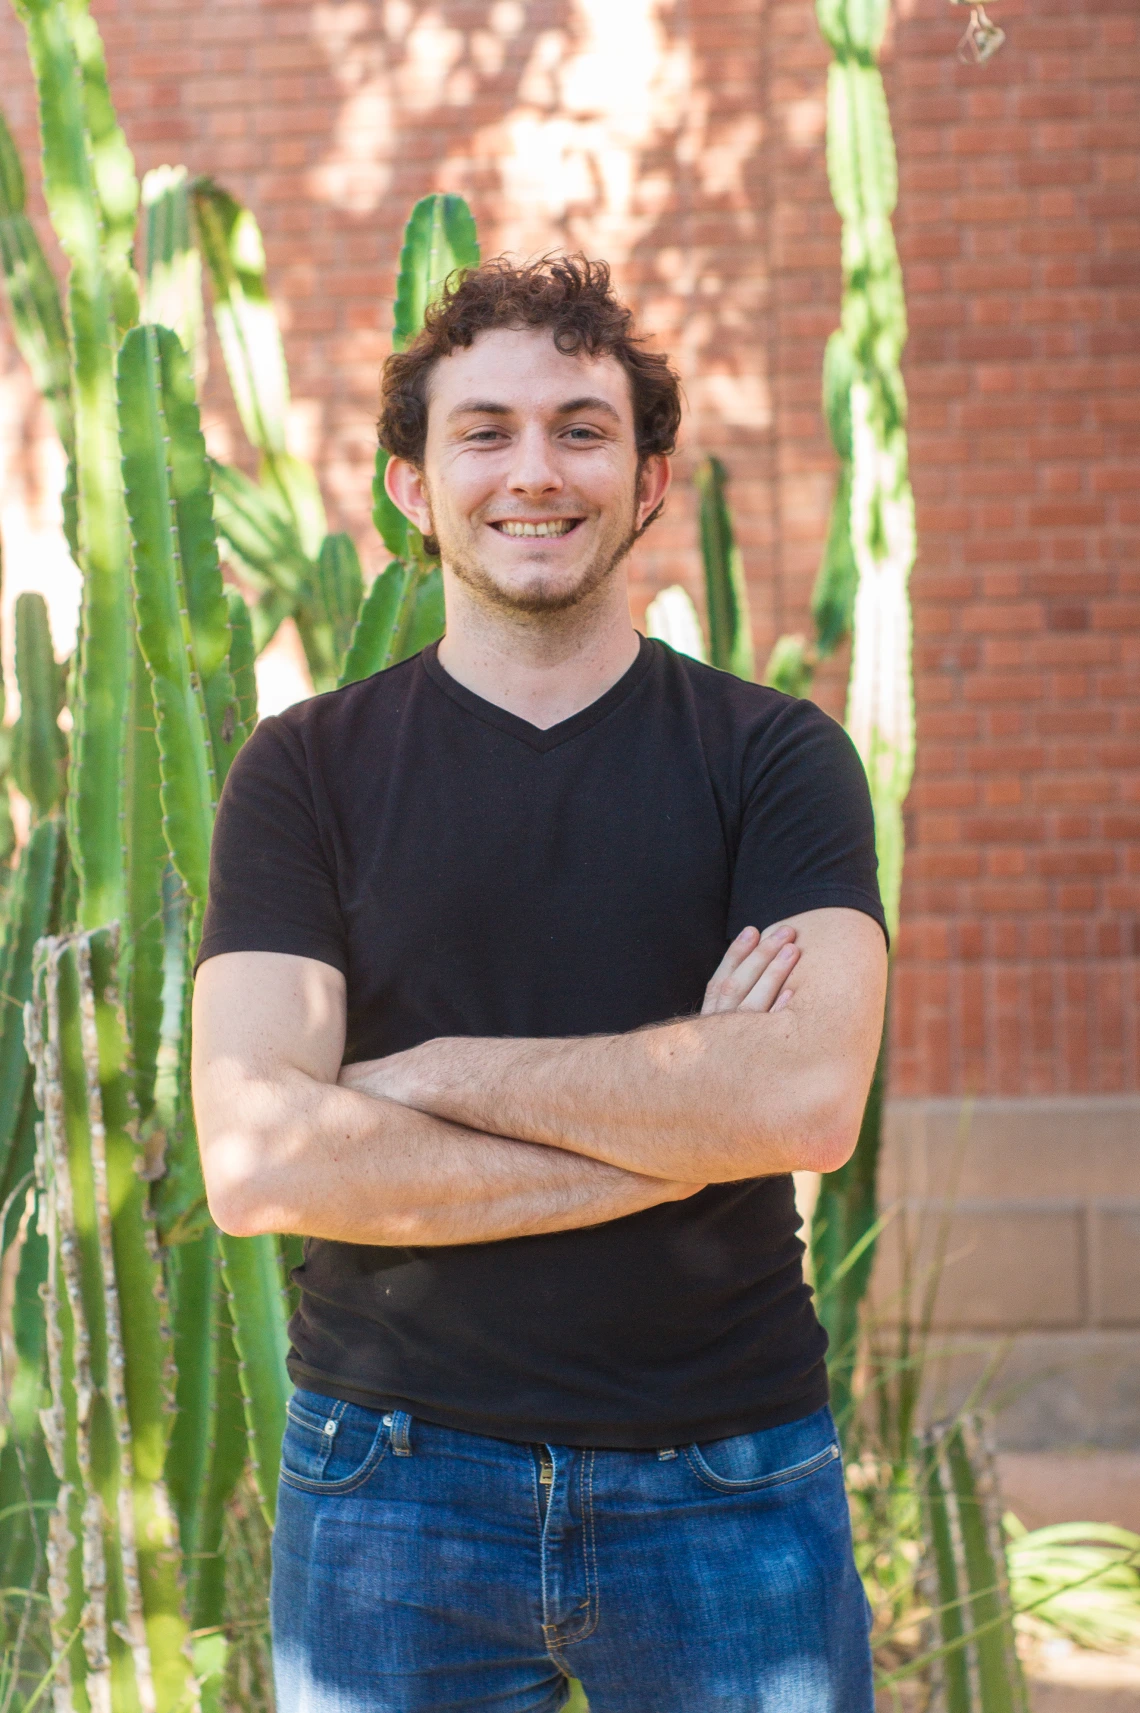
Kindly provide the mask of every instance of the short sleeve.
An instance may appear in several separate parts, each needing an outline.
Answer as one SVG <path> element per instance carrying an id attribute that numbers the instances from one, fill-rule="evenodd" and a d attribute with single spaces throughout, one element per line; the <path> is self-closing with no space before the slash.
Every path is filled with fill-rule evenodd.
<path id="1" fill-rule="evenodd" d="M 212 843 L 208 899 L 197 965 L 225 952 L 270 951 L 309 957 L 347 972 L 348 964 L 344 929 L 333 868 L 323 848 L 303 746 L 297 734 L 278 717 L 261 721 L 234 761 L 220 799 Z"/>
<path id="2" fill-rule="evenodd" d="M 850 907 L 871 915 L 888 934 L 878 887 L 874 821 L 868 785 L 861 759 L 844 729 L 810 701 L 789 701 L 776 718 L 751 737 L 744 754 L 741 832 L 736 856 L 728 926 L 730 938 L 749 925 L 762 929 L 793 914 L 826 907 Z"/>

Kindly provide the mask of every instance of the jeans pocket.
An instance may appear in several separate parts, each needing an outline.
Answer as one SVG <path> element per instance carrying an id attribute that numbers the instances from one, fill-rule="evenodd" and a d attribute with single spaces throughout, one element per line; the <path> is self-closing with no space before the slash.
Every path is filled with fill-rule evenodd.
<path id="1" fill-rule="evenodd" d="M 840 1451 L 830 1410 L 824 1409 L 803 1420 L 726 1439 L 690 1445 L 684 1453 L 692 1471 L 703 1483 L 722 1493 L 748 1493 L 785 1486 L 806 1478 L 840 1461 Z"/>
<path id="2" fill-rule="evenodd" d="M 355 1489 L 369 1478 L 389 1447 L 392 1417 L 355 1405 L 298 1389 L 289 1400 L 281 1460 L 281 1479 L 290 1485 L 308 1492 L 342 1493 Z"/>

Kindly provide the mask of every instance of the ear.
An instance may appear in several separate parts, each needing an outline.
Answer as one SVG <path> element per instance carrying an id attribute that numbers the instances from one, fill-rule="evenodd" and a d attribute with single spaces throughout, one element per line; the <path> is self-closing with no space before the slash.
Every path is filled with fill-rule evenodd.
<path id="1" fill-rule="evenodd" d="M 432 533 L 432 520 L 424 488 L 422 471 L 406 460 L 393 455 L 389 460 L 385 470 L 384 483 L 386 492 L 399 511 L 413 523 L 425 537 Z"/>
<path id="2" fill-rule="evenodd" d="M 654 454 L 647 457 L 641 471 L 636 518 L 636 526 L 639 530 L 649 517 L 663 502 L 671 483 L 671 460 L 666 454 Z"/>

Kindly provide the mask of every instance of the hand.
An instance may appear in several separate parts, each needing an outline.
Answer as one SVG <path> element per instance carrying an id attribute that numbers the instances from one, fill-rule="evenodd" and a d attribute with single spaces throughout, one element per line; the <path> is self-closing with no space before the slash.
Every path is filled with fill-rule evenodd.
<path id="1" fill-rule="evenodd" d="M 793 996 L 783 985 L 800 957 L 795 928 L 785 923 L 768 927 L 762 935 L 755 927 L 746 927 L 731 944 L 707 986 L 701 1016 L 740 1011 L 774 1012 L 784 1008 Z"/>
<path id="2" fill-rule="evenodd" d="M 418 1049 L 413 1049 L 376 1059 L 343 1065 L 337 1079 L 339 1085 L 378 1098 L 390 1099 L 409 1106 L 415 1106 L 415 1085 L 411 1073 L 414 1062 L 413 1055 Z"/>

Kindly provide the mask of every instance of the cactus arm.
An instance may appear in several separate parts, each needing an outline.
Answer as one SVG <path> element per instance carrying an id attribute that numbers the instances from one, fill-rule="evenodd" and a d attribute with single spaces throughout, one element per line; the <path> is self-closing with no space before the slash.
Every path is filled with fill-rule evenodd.
<path id="1" fill-rule="evenodd" d="M 119 362 L 124 467 L 132 525 L 139 636 L 154 684 L 168 844 L 191 899 L 190 952 L 196 947 L 208 876 L 209 847 L 219 776 L 241 741 L 228 658 L 230 639 L 227 607 L 216 562 L 204 545 L 210 491 L 187 360 L 172 332 L 145 325 L 127 335 Z M 262 1289 L 265 1244 L 276 1267 L 273 1239 L 221 1240 L 243 1378 L 251 1451 L 256 1468 L 265 1472 L 261 1503 L 271 1511 L 287 1386 L 284 1358 L 287 1347 L 280 1293 Z M 178 1210 L 184 1218 L 192 1212 L 187 1192 L 196 1190 L 190 1138 L 193 1134 L 189 1104 L 184 1097 L 179 1151 L 184 1180 L 178 1190 Z M 229 736 L 208 721 L 223 705 L 235 713 Z M 210 710 L 209 685 L 223 674 L 229 689 Z M 184 1056 L 181 1087 L 187 1090 Z"/>
<path id="2" fill-rule="evenodd" d="M 406 227 L 400 259 L 394 314 L 393 347 L 403 351 L 421 329 L 427 309 L 439 298 L 450 275 L 479 265 L 479 252 L 475 224 L 466 203 L 458 196 L 433 194 L 421 199 L 414 208 Z"/>
<path id="3" fill-rule="evenodd" d="M 981 1713 L 1024 1713 L 1024 1692 L 1014 1646 L 1013 1627 L 1000 1545 L 995 1553 L 985 1509 L 960 1422 L 951 1429 L 946 1441 L 946 1458 L 953 1491 L 974 1632 Z"/>
<path id="4" fill-rule="evenodd" d="M 214 778 L 219 792 L 241 742 L 237 696 L 229 664 L 231 640 L 228 603 L 222 584 L 213 519 L 209 474 L 190 364 L 175 335 L 163 328 L 153 334 L 158 364 L 151 377 L 161 388 L 161 405 L 169 437 L 167 456 L 178 538 L 178 559 L 189 626 L 193 665 L 201 685 L 211 748 Z"/>
<path id="5" fill-rule="evenodd" d="M 192 897 L 180 923 L 176 953 L 181 969 L 177 1001 L 168 980 L 166 994 L 171 1013 L 178 1007 L 178 1035 L 172 1030 L 169 1044 L 174 1060 L 162 1103 L 162 1116 L 166 1125 L 164 1171 L 153 1185 L 152 1204 L 160 1239 L 168 1247 L 196 1240 L 210 1225 L 191 1097 L 191 1027 L 189 957 L 191 937 L 197 935 L 197 915 Z M 168 946 L 168 959 L 173 966 L 175 948 Z"/>
<path id="6" fill-rule="evenodd" d="M 216 1430 L 217 1398 L 217 1235 L 210 1227 L 195 1240 L 172 1248 L 169 1257 L 176 1376 L 175 1418 L 166 1458 L 168 1487 L 179 1521 L 179 1537 L 187 1574 L 187 1597 L 193 1628 L 203 1627 L 197 1608 L 197 1584 L 201 1574 L 202 1520 L 210 1473 L 212 1443 Z"/>
<path id="7" fill-rule="evenodd" d="M 249 1446 L 263 1514 L 271 1527 L 274 1519 L 276 1481 L 289 1390 L 285 1359 L 288 1351 L 276 1239 L 269 1234 L 245 1239 L 221 1234 L 223 1270 L 237 1351 Z"/>
<path id="8" fill-rule="evenodd" d="M 37 819 L 51 814 L 59 802 L 63 787 L 62 767 L 67 747 L 58 725 L 58 699 L 59 675 L 54 656 L 46 602 L 40 594 L 25 592 L 18 597 L 16 605 L 16 666 L 21 702 L 21 713 L 13 734 L 13 772 L 17 786 L 30 801 Z"/>
<path id="9" fill-rule="evenodd" d="M 942 1645 L 947 1650 L 942 1658 L 943 1690 L 947 1713 L 974 1713 L 968 1659 L 963 1643 L 965 1624 L 949 1512 L 936 1439 L 928 1435 L 924 1457 L 924 1497 L 937 1596 L 933 1603 L 937 1612 Z"/>
<path id="10" fill-rule="evenodd" d="M 82 81 L 82 92 L 91 166 L 103 232 L 103 250 L 112 286 L 119 335 L 138 319 L 138 289 L 132 263 L 139 192 L 133 157 L 117 119 L 109 89 L 102 39 L 85 0 L 63 0 Z"/>
<path id="11" fill-rule="evenodd" d="M 854 616 L 855 595 L 858 582 L 858 571 L 852 547 L 851 524 L 851 466 L 845 462 L 840 470 L 827 538 L 812 598 L 812 615 L 816 631 L 816 649 L 819 659 L 832 655 L 850 633 Z"/>
<path id="12" fill-rule="evenodd" d="M 57 285 L 33 227 L 25 211 L 26 191 L 21 163 L 5 119 L 0 112 L 0 260 L 16 342 L 49 409 L 68 461 L 74 456 L 74 440 L 66 330 Z"/>
<path id="13" fill-rule="evenodd" d="M 315 689 L 319 692 L 335 687 L 350 644 L 363 592 L 363 581 L 356 549 L 347 534 L 328 535 L 322 544 L 313 580 L 311 597 L 302 603 L 298 613 L 298 624 Z"/>
<path id="14" fill-rule="evenodd" d="M 415 573 L 412 567 L 399 560 L 393 560 L 375 580 L 362 601 L 339 682 L 342 686 L 362 680 L 392 663 L 391 657 L 394 640 L 398 637 L 414 590 Z"/>
<path id="15" fill-rule="evenodd" d="M 15 1137 L 28 1074 L 23 1035 L 23 1008 L 31 1000 L 33 957 L 35 945 L 49 930 L 53 899 L 56 893 L 61 824 L 56 817 L 35 825 L 21 855 L 11 890 L 0 949 L 0 1172 L 5 1171 Z"/>
<path id="16" fill-rule="evenodd" d="M 750 681 L 755 670 L 750 613 L 742 561 L 736 544 L 725 491 L 728 474 L 720 460 L 710 455 L 698 468 L 695 479 L 700 501 L 699 522 L 710 636 L 710 658 L 712 665 Z"/>
<path id="17" fill-rule="evenodd" d="M 46 202 L 56 233 L 71 265 L 68 300 L 78 498 L 78 537 L 84 584 L 80 648 L 82 693 L 76 697 L 68 828 L 80 884 L 79 915 L 88 925 L 122 917 L 124 900 L 119 820 L 120 806 L 119 746 L 127 709 L 129 616 L 128 548 L 114 416 L 114 354 L 118 336 L 113 275 L 104 253 L 104 228 L 91 152 L 83 78 L 63 0 L 19 0 L 39 96 Z"/>
<path id="18" fill-rule="evenodd" d="M 90 939 L 82 935 L 72 946 L 78 982 L 78 1039 L 85 1081 L 87 1142 L 90 1152 L 90 1174 L 102 1293 L 103 1347 L 98 1382 L 107 1405 L 119 1451 L 114 1479 L 119 1562 L 123 1594 L 122 1629 L 133 1659 L 137 1697 L 144 1710 L 155 1705 L 154 1684 L 143 1609 L 133 1498 L 134 1463 L 126 1394 L 126 1360 L 112 1221 L 103 1081 L 106 1069 L 122 1077 L 126 1046 L 121 1037 L 101 1053 L 98 1001 L 92 976 Z M 147 1314 L 147 1305 L 132 1297 L 132 1317 Z M 115 1061 L 110 1068 L 100 1062 L 105 1057 Z M 136 1176 L 136 1193 L 142 1190 Z"/>
<path id="19" fill-rule="evenodd" d="M 222 1624 L 227 1616 L 224 1560 L 222 1553 L 225 1510 L 244 1472 L 248 1453 L 244 1403 L 226 1293 L 219 1266 L 214 1267 L 214 1289 L 217 1302 L 215 1351 L 217 1396 L 213 1443 L 200 1521 L 200 1557 L 194 1595 L 193 1622 L 196 1629 Z"/>
<path id="20" fill-rule="evenodd" d="M 391 664 L 396 664 L 418 653 L 443 635 L 445 623 L 445 609 L 442 573 L 438 565 L 431 565 L 417 576 L 407 623 L 393 650 Z"/>
<path id="21" fill-rule="evenodd" d="M 327 521 L 316 473 L 310 463 L 286 453 L 265 454 L 261 460 L 259 472 L 262 487 L 269 493 L 282 496 L 295 525 L 302 550 L 310 560 L 315 560 L 327 532 Z"/>
<path id="22" fill-rule="evenodd" d="M 362 602 L 340 679 L 341 686 L 356 682 L 416 654 L 442 635 L 445 617 L 442 578 L 438 565 L 420 569 L 413 563 L 398 560 L 391 562 L 375 581 Z"/>
<path id="23" fill-rule="evenodd" d="M 260 230 L 252 213 L 209 179 L 198 178 L 189 186 L 201 249 L 211 281 L 214 319 L 239 416 L 250 442 L 264 453 L 285 452 L 285 426 L 289 404 L 289 384 L 279 326 L 266 285 L 265 255 Z"/>
<path id="24" fill-rule="evenodd" d="M 141 320 L 170 327 L 193 362 L 199 383 L 206 377 L 206 355 L 201 260 L 191 222 L 186 168 L 163 166 L 146 173 L 142 186 L 142 201 L 145 214 L 145 274 Z"/>
<path id="25" fill-rule="evenodd" d="M 82 1650 L 71 1650 L 71 1668 L 93 1713 L 111 1713 L 113 1632 L 108 1625 L 108 1573 L 104 1519 L 115 1515 L 114 1462 L 103 1392 L 95 1383 L 102 1373 L 102 1305 L 98 1256 L 93 1251 L 93 1202 L 89 1156 L 84 1146 L 85 1082 L 80 1064 L 77 1079 L 76 986 L 66 939 L 40 941 L 30 1043 L 36 1066 L 38 1099 L 44 1114 L 45 1157 L 41 1175 L 46 1186 L 50 1249 L 47 1331 L 52 1400 L 42 1419 L 57 1478 L 61 1481 L 60 1502 L 49 1539 L 49 1569 L 58 1579 L 52 1594 L 54 1633 L 80 1617 Z M 126 1683 L 123 1706 L 138 1706 Z"/>
<path id="26" fill-rule="evenodd" d="M 327 529 L 319 488 L 311 466 L 287 453 L 285 432 L 290 398 L 288 376 L 279 325 L 266 282 L 266 259 L 260 230 L 252 213 L 209 179 L 197 179 L 190 190 L 202 250 L 211 279 L 214 318 L 237 409 L 249 441 L 262 453 L 262 486 L 281 497 L 293 519 L 306 554 L 314 559 Z"/>
<path id="27" fill-rule="evenodd" d="M 134 547 L 134 574 L 140 643 L 153 683 L 162 774 L 162 796 L 166 834 L 173 861 L 199 911 L 205 905 L 210 837 L 216 786 L 203 687 L 192 656 L 193 636 L 182 560 L 174 477 L 166 448 L 170 437 L 163 383 L 160 344 L 175 337 L 166 330 L 145 326 L 132 330 L 123 344 L 119 367 L 123 462 Z"/>
<path id="28" fill-rule="evenodd" d="M 230 633 L 229 665 L 234 684 L 240 727 L 243 737 L 249 737 L 257 721 L 257 688 L 255 672 L 255 657 L 250 610 L 239 590 L 227 589 Z"/>
<path id="29" fill-rule="evenodd" d="M 130 1131 L 133 1116 L 127 1043 L 115 987 L 117 931 L 103 930 L 75 939 L 74 953 L 79 995 L 79 1042 L 85 1078 L 88 1135 L 102 1281 L 106 1395 L 119 1449 L 117 1529 L 125 1614 L 140 1706 L 168 1713 L 185 1706 L 191 1684 L 179 1575 L 177 1529 L 163 1479 L 169 1406 L 169 1337 L 164 1323 L 162 1277 L 146 1211 L 146 1187 L 137 1170 L 138 1148 Z"/>
<path id="30" fill-rule="evenodd" d="M 359 559 L 352 539 L 344 533 L 325 536 L 318 560 L 317 589 L 325 621 L 331 633 L 332 650 L 338 665 L 346 654 L 363 594 L 363 581 Z"/>
<path id="31" fill-rule="evenodd" d="M 389 496 L 385 486 L 385 474 L 390 455 L 384 447 L 377 447 L 372 485 L 373 507 L 373 521 L 388 551 L 397 559 L 411 559 L 423 556 L 422 537 L 419 531 L 399 510 Z"/>
<path id="32" fill-rule="evenodd" d="M 131 1050 L 135 1106 L 140 1125 L 147 1125 L 153 1110 L 158 1055 L 162 1032 L 164 975 L 163 870 L 167 859 L 161 809 L 161 775 L 155 725 L 154 699 L 150 676 L 136 639 L 133 650 L 130 714 L 124 737 L 124 771 L 126 806 L 124 818 L 124 855 L 127 901 L 127 931 L 122 950 L 122 981 Z"/>
<path id="33" fill-rule="evenodd" d="M 210 469 L 217 529 L 240 572 L 261 594 L 272 597 L 282 619 L 292 614 L 312 578 L 313 565 L 305 551 L 294 517 L 275 490 L 257 485 L 236 468 L 211 462 Z"/>

